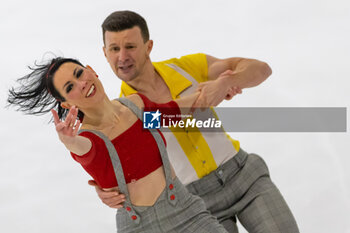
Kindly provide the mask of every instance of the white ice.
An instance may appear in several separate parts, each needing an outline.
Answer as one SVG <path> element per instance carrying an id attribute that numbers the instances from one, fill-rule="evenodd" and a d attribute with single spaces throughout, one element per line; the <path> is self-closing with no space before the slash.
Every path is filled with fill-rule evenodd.
<path id="1" fill-rule="evenodd" d="M 268 62 L 273 70 L 273 75 L 259 87 L 243 90 L 243 94 L 221 106 L 278 107 L 349 107 L 350 49 L 350 3 L 344 0 L 311 0 L 307 1 L 297 0 L 207 1 L 157 1 L 153 0 L 143 1 L 95 1 L 87 0 L 67 1 L 21 0 L 2 3 L 0 10 L 0 114 L 1 118 L 0 153 L 0 232 L 56 233 L 67 232 L 115 232 L 115 211 L 102 204 L 92 187 L 87 184 L 89 177 L 72 158 L 57 138 L 53 124 L 47 124 L 50 116 L 37 117 L 24 115 L 11 109 L 5 109 L 8 88 L 13 85 L 15 80 L 28 72 L 27 66 L 41 60 L 44 53 L 50 51 L 58 55 L 75 57 L 92 66 L 103 82 L 109 97 L 114 98 L 118 96 L 120 83 L 111 70 L 102 52 L 102 35 L 100 26 L 105 17 L 113 11 L 127 9 L 137 11 L 147 19 L 154 45 L 151 59 L 155 61 L 197 52 L 202 52 L 221 58 L 235 56 L 255 58 Z M 349 148 L 350 134 L 346 133 L 230 133 L 234 138 L 239 140 L 246 151 L 258 153 L 267 161 L 273 180 L 280 189 L 297 219 L 301 232 L 314 233 L 350 233 L 350 166 Z"/>

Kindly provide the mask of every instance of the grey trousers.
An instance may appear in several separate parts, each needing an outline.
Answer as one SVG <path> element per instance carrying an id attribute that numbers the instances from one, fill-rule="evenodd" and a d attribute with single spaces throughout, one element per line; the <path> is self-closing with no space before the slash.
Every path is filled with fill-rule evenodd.
<path id="1" fill-rule="evenodd" d="M 140 222 L 137 224 L 131 219 L 126 209 L 119 209 L 116 216 L 118 229 L 118 233 L 197 233 L 227 233 L 224 227 L 220 225 L 216 218 L 208 212 L 202 199 L 197 196 L 191 194 L 179 180 L 176 178 L 172 182 L 175 192 L 175 198 L 178 200 L 176 205 L 171 205 L 168 200 L 166 188 L 158 198 L 156 202 L 153 206 L 133 206 L 133 208 L 140 218 Z"/>
<path id="2" fill-rule="evenodd" d="M 236 216 L 240 222 L 246 229 L 249 233 L 299 233 L 297 224 L 288 206 L 280 192 L 270 179 L 268 168 L 262 158 L 255 154 L 248 154 L 241 149 L 238 154 L 208 175 L 186 186 L 190 192 L 201 197 L 206 204 L 207 208 L 224 226 L 228 232 L 237 233 Z"/>

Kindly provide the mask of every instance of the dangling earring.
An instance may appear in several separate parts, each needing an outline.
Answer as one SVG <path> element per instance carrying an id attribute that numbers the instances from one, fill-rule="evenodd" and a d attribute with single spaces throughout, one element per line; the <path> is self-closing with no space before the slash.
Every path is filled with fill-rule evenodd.
<path id="1" fill-rule="evenodd" d="M 96 73 L 96 77 L 98 78 L 99 77 Z"/>

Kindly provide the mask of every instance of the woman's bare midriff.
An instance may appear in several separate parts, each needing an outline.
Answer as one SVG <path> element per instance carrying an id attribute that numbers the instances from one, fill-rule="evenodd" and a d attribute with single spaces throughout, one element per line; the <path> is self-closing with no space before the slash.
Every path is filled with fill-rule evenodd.
<path id="1" fill-rule="evenodd" d="M 127 186 L 129 192 L 131 203 L 136 206 L 152 206 L 163 191 L 165 187 L 166 183 L 165 178 L 163 166 L 162 166 L 157 169 L 148 175 L 134 182 L 128 183 Z M 115 190 L 119 191 L 118 187 L 107 189 L 103 189 L 107 191 Z M 176 175 L 175 174 L 172 168 L 172 178 L 174 179 Z"/>

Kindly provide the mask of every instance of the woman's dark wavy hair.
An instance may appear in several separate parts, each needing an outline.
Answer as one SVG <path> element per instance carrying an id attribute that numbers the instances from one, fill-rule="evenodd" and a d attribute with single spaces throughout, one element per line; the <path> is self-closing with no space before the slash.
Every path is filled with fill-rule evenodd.
<path id="1" fill-rule="evenodd" d="M 28 67 L 32 72 L 17 80 L 19 86 L 15 88 L 13 86 L 9 91 L 9 95 L 7 101 L 10 105 L 15 105 L 17 111 L 21 111 L 27 114 L 36 115 L 41 115 L 47 113 L 52 109 L 56 109 L 61 120 L 65 118 L 69 110 L 61 107 L 61 102 L 65 101 L 65 100 L 53 85 L 53 76 L 62 64 L 70 62 L 83 66 L 78 60 L 70 58 L 56 57 L 43 64 L 38 64 L 35 62 L 33 67 L 29 66 Z M 83 119 L 83 113 L 79 110 L 78 117 Z"/>

